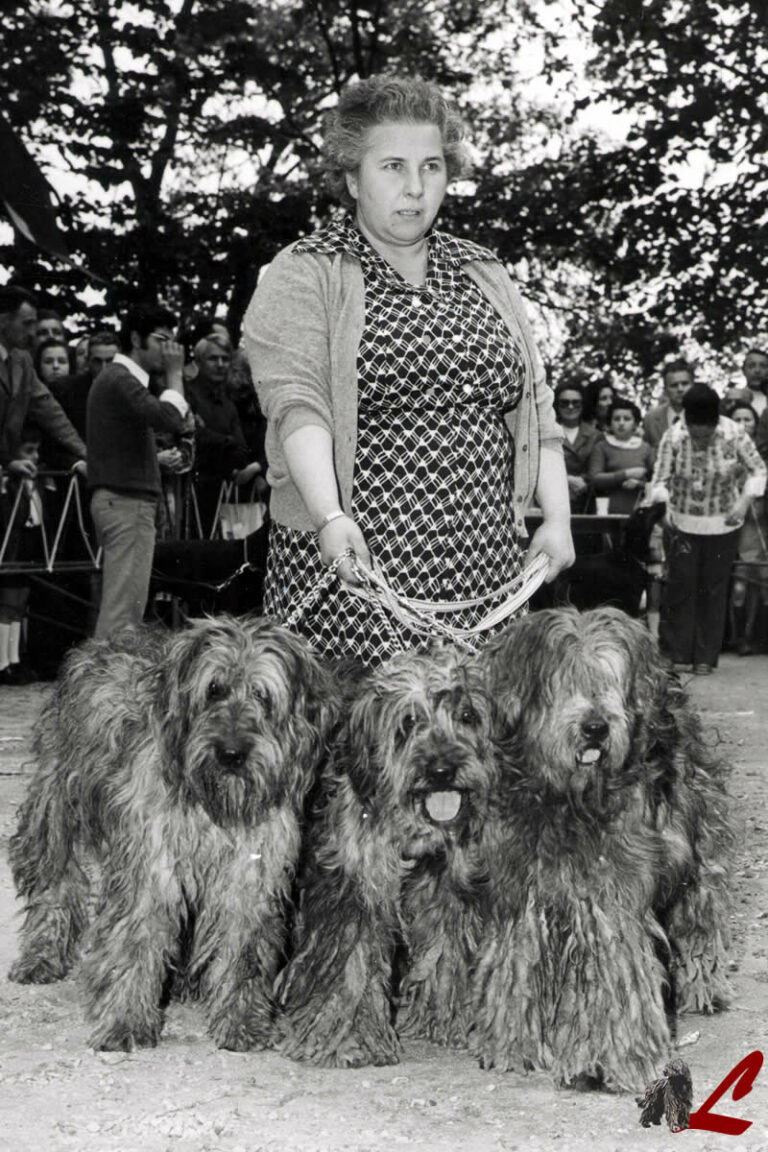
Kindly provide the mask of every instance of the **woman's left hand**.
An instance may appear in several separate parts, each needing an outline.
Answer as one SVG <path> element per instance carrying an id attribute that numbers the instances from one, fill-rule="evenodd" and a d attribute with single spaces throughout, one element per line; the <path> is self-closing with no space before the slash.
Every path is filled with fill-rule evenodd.
<path id="1" fill-rule="evenodd" d="M 527 556 L 529 561 L 541 552 L 547 554 L 550 562 L 546 582 L 551 583 L 560 572 L 574 564 L 575 553 L 569 521 L 545 519 L 532 537 Z"/>

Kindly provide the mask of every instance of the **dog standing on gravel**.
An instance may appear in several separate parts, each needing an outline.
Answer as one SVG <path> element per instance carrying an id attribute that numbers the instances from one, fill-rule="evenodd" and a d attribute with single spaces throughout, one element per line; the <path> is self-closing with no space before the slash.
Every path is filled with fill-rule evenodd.
<path id="1" fill-rule="evenodd" d="M 580 614 L 574 609 L 541 611 L 516 622 L 483 653 L 495 706 L 504 803 L 504 837 L 495 874 L 493 913 L 478 956 L 471 1046 L 485 1067 L 551 1069 L 562 1084 L 635 1090 L 651 1080 L 671 1041 L 663 989 L 670 978 L 680 1007 L 710 1011 L 723 1005 L 728 906 L 726 862 L 731 836 L 721 767 L 705 747 L 698 720 L 647 630 L 620 611 L 606 608 Z"/>
<path id="2" fill-rule="evenodd" d="M 284 909 L 299 851 L 302 806 L 320 760 L 332 711 L 329 679 L 304 642 L 270 621 L 221 618 L 195 621 L 181 633 L 138 631 L 117 641 L 89 641 L 69 658 L 60 680 L 44 709 L 35 743 L 36 766 L 9 851 L 17 891 L 27 904 L 19 957 L 8 975 L 20 983 L 43 983 L 64 977 L 74 962 L 88 921 L 88 865 L 94 860 L 101 878 L 95 915 L 83 942 L 82 975 L 93 1048 L 110 1050 L 157 1044 L 163 1021 L 162 998 L 170 980 L 195 991 L 205 1007 L 210 1033 L 220 1047 L 241 1050 L 265 1046 L 271 1032 L 271 990 L 284 942 Z"/>
<path id="3" fill-rule="evenodd" d="M 453 648 L 398 655 L 370 674 L 356 690 L 340 738 L 331 753 L 325 791 L 311 838 L 292 961 L 278 980 L 280 1052 L 295 1059 L 333 1067 L 397 1063 L 400 1035 L 421 1036 L 449 1046 L 466 1045 L 471 963 L 477 945 L 482 907 L 489 884 L 487 839 L 492 836 L 497 780 L 490 739 L 490 708 L 477 665 Z M 393 962 L 398 955 L 402 976 L 397 993 L 393 985 Z"/>

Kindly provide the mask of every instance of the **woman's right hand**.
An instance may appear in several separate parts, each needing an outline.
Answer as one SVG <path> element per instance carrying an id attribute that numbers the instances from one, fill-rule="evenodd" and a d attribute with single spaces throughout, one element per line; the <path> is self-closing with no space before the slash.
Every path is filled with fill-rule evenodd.
<path id="1" fill-rule="evenodd" d="M 354 520 L 346 515 L 333 520 L 321 528 L 318 534 L 322 562 L 327 567 L 345 551 L 351 550 L 361 566 L 370 569 L 372 565 L 369 551 L 362 533 Z M 353 572 L 352 563 L 347 559 L 339 563 L 338 572 L 341 579 L 350 584 L 355 585 L 359 583 Z"/>

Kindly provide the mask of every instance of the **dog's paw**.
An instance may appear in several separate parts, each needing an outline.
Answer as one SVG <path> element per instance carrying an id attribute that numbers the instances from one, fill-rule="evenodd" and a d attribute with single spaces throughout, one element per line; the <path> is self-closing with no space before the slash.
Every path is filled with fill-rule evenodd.
<path id="1" fill-rule="evenodd" d="M 678 988 L 676 1009 L 680 1015 L 691 1013 L 705 1015 L 712 1015 L 728 1010 L 730 1006 L 730 997 L 727 991 L 721 986 L 715 987 L 707 986 L 702 982 L 692 982 Z"/>
<path id="2" fill-rule="evenodd" d="M 21 956 L 11 967 L 8 972 L 8 979 L 13 982 L 23 984 L 45 984 L 57 982 L 65 978 L 68 973 L 68 966 L 60 957 L 54 958 L 45 958 L 38 956 Z"/>
<path id="3" fill-rule="evenodd" d="M 536 1067 L 532 1060 L 519 1054 L 506 1050 L 501 1051 L 475 1052 L 479 1067 L 485 1071 L 528 1073 L 534 1071 Z"/>
<path id="4" fill-rule="evenodd" d="M 211 1034 L 218 1048 L 235 1052 L 261 1051 L 271 1047 L 271 1038 L 268 1033 L 262 1030 L 255 1030 L 239 1021 L 224 1022 L 215 1029 L 211 1029 Z"/>
<path id="5" fill-rule="evenodd" d="M 363 1038 L 350 1033 L 336 1048 L 334 1052 L 328 1054 L 329 1060 L 323 1062 L 325 1067 L 354 1068 L 368 1066 L 386 1066 L 399 1064 L 399 1045 L 396 1039 L 387 1037 L 373 1038 L 369 1037 Z"/>
<path id="6" fill-rule="evenodd" d="M 125 1022 L 117 1022 L 107 1029 L 96 1029 L 89 1039 L 89 1046 L 96 1051 L 121 1051 L 129 1053 L 140 1047 L 156 1047 L 160 1036 L 161 1026 L 148 1024 L 144 1025 L 129 1024 Z"/>
<path id="7" fill-rule="evenodd" d="M 385 1027 L 369 1034 L 353 1029 L 340 1030 L 338 1019 L 334 1020 L 334 1027 L 324 1032 L 319 1018 L 308 1026 L 305 1020 L 300 1028 L 284 1017 L 279 1021 L 280 1035 L 275 1042 L 275 1048 L 281 1054 L 299 1062 L 305 1062 L 326 1068 L 355 1068 L 369 1066 L 384 1066 L 398 1064 L 400 1057 L 400 1045 L 394 1029 Z"/>
<path id="8" fill-rule="evenodd" d="M 606 1087 L 602 1075 L 594 1075 L 586 1072 L 582 1072 L 571 1078 L 569 1081 L 561 1080 L 560 1086 L 566 1089 L 584 1093 L 598 1091 Z"/>

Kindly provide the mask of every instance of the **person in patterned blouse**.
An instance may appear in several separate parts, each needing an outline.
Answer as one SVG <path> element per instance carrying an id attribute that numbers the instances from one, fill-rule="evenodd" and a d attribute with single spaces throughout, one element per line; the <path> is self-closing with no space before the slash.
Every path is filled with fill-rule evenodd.
<path id="1" fill-rule="evenodd" d="M 719 396 L 707 385 L 697 384 L 688 389 L 683 399 L 683 419 L 670 427 L 662 438 L 649 488 L 648 504 L 666 500 L 665 551 L 668 571 L 662 597 L 659 642 L 675 664 L 698 674 L 710 674 L 716 665 L 726 623 L 728 588 L 732 565 L 736 559 L 740 532 L 750 501 L 764 492 L 767 470 L 752 441 L 741 426 L 719 413 Z"/>
<path id="2" fill-rule="evenodd" d="M 374 77 L 346 89 L 326 126 L 325 173 L 348 213 L 280 252 L 261 279 L 245 317 L 244 339 L 267 428 L 266 448 L 272 497 L 264 612 L 295 624 L 322 655 L 375 664 L 421 640 L 345 588 L 356 580 L 348 562 L 340 564 L 341 582 L 323 581 L 324 569 L 349 549 L 364 567 L 375 561 L 390 584 L 405 596 L 434 601 L 467 600 L 498 589 L 521 571 L 525 510 L 535 496 L 544 516 L 527 553 L 549 555 L 549 580 L 574 560 L 561 434 L 554 419 L 552 400 L 518 292 L 492 252 L 433 228 L 449 182 L 466 171 L 466 149 L 459 115 L 434 86 L 419 79 Z M 452 623 L 472 627 L 488 608 L 465 609 Z"/>

